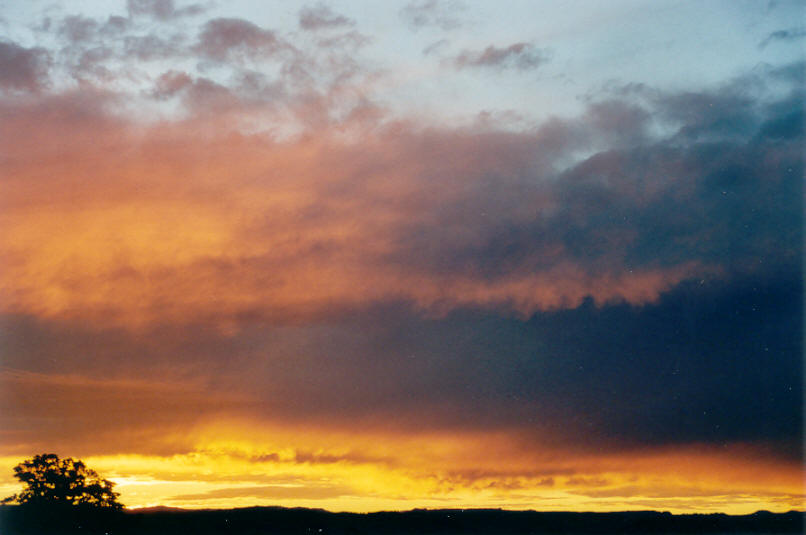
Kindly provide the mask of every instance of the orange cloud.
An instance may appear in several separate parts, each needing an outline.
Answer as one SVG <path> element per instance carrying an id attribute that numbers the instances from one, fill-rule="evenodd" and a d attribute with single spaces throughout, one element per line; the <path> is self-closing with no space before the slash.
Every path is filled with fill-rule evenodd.
<path id="1" fill-rule="evenodd" d="M 564 251 L 561 241 L 549 240 L 521 264 L 501 265 L 493 277 L 460 266 L 446 270 L 430 264 L 439 260 L 439 251 L 428 251 L 419 259 L 417 236 L 424 233 L 432 245 L 441 241 L 456 254 L 477 248 L 499 224 L 522 225 L 555 212 L 557 202 L 539 181 L 529 185 L 518 178 L 526 165 L 538 173 L 549 170 L 530 154 L 541 136 L 488 132 L 401 132 L 398 126 L 363 133 L 366 137 L 350 139 L 331 131 L 282 142 L 263 135 L 246 135 L 196 122 L 135 126 L 90 107 L 83 96 L 64 96 L 47 103 L 15 108 L 3 137 L 13 158 L 3 188 L 2 285 L 5 311 L 54 318 L 82 318 L 109 324 L 136 327 L 162 322 L 212 321 L 225 330 L 248 318 L 284 319 L 317 315 L 389 301 L 409 302 L 425 310 L 439 312 L 466 305 L 499 308 L 527 315 L 537 310 L 576 306 L 589 294 L 599 301 L 650 302 L 675 283 L 704 269 L 693 261 L 665 267 L 647 266 L 628 271 L 590 266 Z M 516 195 L 487 189 L 490 174 L 516 191 Z M 441 212 L 459 210 L 452 223 L 443 222 Z"/>

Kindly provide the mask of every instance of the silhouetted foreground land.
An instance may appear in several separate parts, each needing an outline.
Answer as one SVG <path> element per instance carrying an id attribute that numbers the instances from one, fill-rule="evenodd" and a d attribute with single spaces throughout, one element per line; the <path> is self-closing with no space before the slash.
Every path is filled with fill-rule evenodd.
<path id="1" fill-rule="evenodd" d="M 229 510 L 200 510 L 158 509 L 114 512 L 63 511 L 57 514 L 14 506 L 0 507 L 1 534 L 42 534 L 107 533 L 111 535 L 186 534 L 394 534 L 591 534 L 633 533 L 638 534 L 661 533 L 677 534 L 688 533 L 737 534 L 746 533 L 804 533 L 804 512 L 775 513 L 761 512 L 743 516 L 732 516 L 721 514 L 697 515 L 677 515 L 655 512 L 588 513 L 563 513 L 524 511 L 480 510 L 415 510 L 406 512 L 348 513 L 334 513 L 315 509 L 258 507 Z"/>

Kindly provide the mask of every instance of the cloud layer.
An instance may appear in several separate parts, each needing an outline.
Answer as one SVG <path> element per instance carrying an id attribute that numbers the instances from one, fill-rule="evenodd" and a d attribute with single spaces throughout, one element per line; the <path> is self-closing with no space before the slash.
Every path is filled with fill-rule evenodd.
<path id="1" fill-rule="evenodd" d="M 265 134 L 237 134 L 226 124 L 211 124 L 205 117 L 141 127 L 111 110 L 117 106 L 114 95 L 74 93 L 8 101 L 0 111 L 11 173 L 4 186 L 7 209 L 3 250 L 8 261 L 3 280 L 10 297 L 3 304 L 8 312 L 139 324 L 164 321 L 233 322 L 315 316 L 399 300 L 436 314 L 467 305 L 531 315 L 536 311 L 576 307 L 590 296 L 598 303 L 651 303 L 683 280 L 792 271 L 799 263 L 802 117 L 799 91 L 772 102 L 733 95 L 739 88 L 729 87 L 715 93 L 659 95 L 637 102 L 624 98 L 594 103 L 580 119 L 556 119 L 524 132 L 484 126 L 448 129 L 397 121 L 376 124 L 357 119 L 346 123 L 360 135 L 346 138 L 331 128 L 293 140 L 276 140 Z M 156 80 L 159 99 L 182 91 L 208 109 L 217 90 L 231 114 L 255 108 L 247 98 L 171 71 Z M 201 39 L 209 55 L 223 57 L 249 40 L 240 31 L 251 27 L 217 20 L 236 34 L 212 24 L 205 31 L 241 37 Z M 665 137 L 648 134 L 650 127 L 667 130 Z M 245 32 L 262 43 L 267 34 Z M 686 116 L 699 105 L 709 111 Z"/>

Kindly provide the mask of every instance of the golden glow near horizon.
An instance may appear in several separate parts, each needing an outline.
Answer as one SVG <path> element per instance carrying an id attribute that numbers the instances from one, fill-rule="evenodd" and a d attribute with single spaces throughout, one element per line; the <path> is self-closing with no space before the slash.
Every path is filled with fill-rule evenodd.
<path id="1" fill-rule="evenodd" d="M 189 452 L 170 455 L 91 455 L 84 458 L 88 465 L 116 483 L 122 501 L 129 509 L 160 505 L 187 508 L 228 508 L 261 505 L 322 508 L 333 511 L 407 510 L 414 507 L 439 508 L 490 508 L 576 511 L 663 510 L 675 513 L 710 512 L 745 514 L 764 509 L 776 512 L 803 509 L 803 472 L 799 466 L 781 462 L 759 460 L 752 448 L 674 448 L 595 454 L 558 450 L 534 450 L 505 433 L 487 434 L 371 434 L 291 428 L 262 429 L 242 422 L 204 427 L 192 434 L 198 445 Z M 17 489 L 8 474 L 19 459 L 13 456 L 0 458 L 0 472 L 7 474 L 0 482 L 0 492 L 11 493 Z"/>
<path id="2" fill-rule="evenodd" d="M 0 493 L 14 493 L 13 465 L 41 452 L 76 457 L 116 483 L 125 506 L 230 507 L 277 504 L 354 511 L 447 507 L 606 511 L 631 509 L 741 513 L 803 509 L 802 394 L 802 52 L 793 52 L 803 33 L 789 31 L 796 7 L 679 3 L 658 10 L 628 2 L 588 2 L 582 15 L 548 0 L 537 18 L 531 2 L 510 2 L 506 10 L 485 2 L 345 2 L 288 8 L 287 2 L 177 2 L 5 2 L 0 56 Z M 658 25 L 658 14 L 687 23 Z"/>

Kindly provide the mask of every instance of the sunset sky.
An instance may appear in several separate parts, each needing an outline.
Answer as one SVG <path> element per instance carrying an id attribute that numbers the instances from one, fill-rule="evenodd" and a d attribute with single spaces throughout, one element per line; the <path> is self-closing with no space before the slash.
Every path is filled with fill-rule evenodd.
<path id="1" fill-rule="evenodd" d="M 604 511 L 644 509 L 736 513 L 804 509 L 803 428 L 803 182 L 806 19 L 802 1 L 462 0 L 342 1 L 0 0 L 0 498 L 18 491 L 11 467 L 39 452 L 77 457 L 115 483 L 125 505 L 206 508 L 275 505 L 358 511 L 445 507 Z"/>

